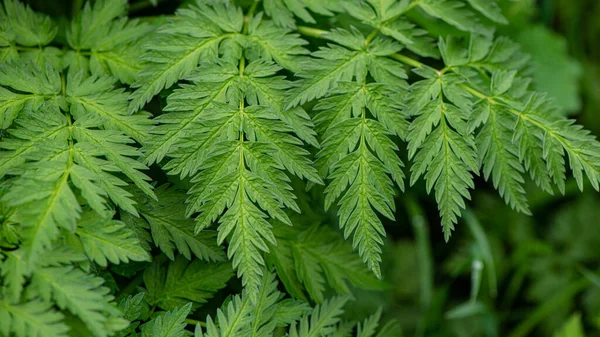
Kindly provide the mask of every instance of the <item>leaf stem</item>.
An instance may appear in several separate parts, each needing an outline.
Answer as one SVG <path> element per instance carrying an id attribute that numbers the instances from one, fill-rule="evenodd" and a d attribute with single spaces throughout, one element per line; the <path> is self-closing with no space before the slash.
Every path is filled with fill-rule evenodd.
<path id="1" fill-rule="evenodd" d="M 372 40 L 377 36 L 380 31 L 379 27 L 378 29 L 376 29 L 372 32 L 370 34 L 366 39 L 365 42 L 365 46 L 368 47 Z"/>
<path id="2" fill-rule="evenodd" d="M 422 63 L 414 59 L 404 55 L 396 53 L 391 55 L 392 58 L 397 60 L 408 65 L 412 66 L 416 68 L 422 68 L 426 66 Z"/>
<path id="3" fill-rule="evenodd" d="M 245 23 L 244 21 L 245 26 L 243 34 L 246 34 L 247 32 L 247 20 L 249 20 L 251 18 L 255 11 L 259 2 L 258 0 L 255 0 L 252 4 L 247 13 L 245 17 Z"/>
<path id="4" fill-rule="evenodd" d="M 197 324 L 203 327 L 206 327 L 206 323 L 202 321 L 200 321 L 193 319 L 187 318 L 183 320 L 185 323 L 193 325 L 197 325 Z"/>
<path id="5" fill-rule="evenodd" d="M 0 51 L 3 50 L 10 49 L 14 49 L 18 51 L 39 51 L 43 49 L 44 48 L 38 47 L 27 47 L 15 45 L 9 45 L 11 46 L 0 47 Z"/>
<path id="6" fill-rule="evenodd" d="M 326 37 L 324 35 L 328 33 L 328 31 L 310 27 L 304 26 L 298 26 L 297 29 L 300 34 L 311 37 L 323 39 Z"/>

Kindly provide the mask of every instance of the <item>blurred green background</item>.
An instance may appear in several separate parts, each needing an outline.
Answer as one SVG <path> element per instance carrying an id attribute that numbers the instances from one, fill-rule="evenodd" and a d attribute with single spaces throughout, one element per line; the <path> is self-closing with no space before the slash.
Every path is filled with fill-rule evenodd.
<path id="1" fill-rule="evenodd" d="M 600 215 L 600 196 L 588 185 L 582 194 L 572 180 L 565 195 L 548 195 L 532 185 L 527 189 L 534 216 L 524 216 L 513 211 L 503 203 L 490 184 L 478 183 L 470 205 L 449 243 L 443 242 L 433 199 L 418 188 L 398 197 L 398 224 L 387 224 L 388 240 L 385 246 L 385 263 L 387 290 L 374 292 L 356 290 L 357 301 L 349 309 L 348 318 L 363 318 L 383 305 L 385 317 L 400 320 L 404 336 L 506 336 L 510 337 L 541 336 L 571 337 L 600 336 Z M 498 0 L 511 25 L 497 27 L 498 34 L 508 36 L 521 43 L 523 50 L 531 55 L 533 86 L 555 98 L 563 113 L 577 120 L 596 135 L 600 133 L 600 0 Z M 57 17 L 68 16 L 73 8 L 79 8 L 82 1 L 27 0 L 32 7 Z M 131 0 L 131 16 L 170 14 L 182 1 L 162 0 L 158 7 L 152 7 L 147 0 Z"/>

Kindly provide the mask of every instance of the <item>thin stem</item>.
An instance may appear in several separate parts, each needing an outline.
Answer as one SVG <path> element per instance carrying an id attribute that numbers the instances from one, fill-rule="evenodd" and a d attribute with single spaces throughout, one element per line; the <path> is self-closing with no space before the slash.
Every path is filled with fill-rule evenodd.
<path id="1" fill-rule="evenodd" d="M 414 59 L 404 55 L 396 53 L 391 55 L 392 58 L 397 60 L 408 65 L 412 66 L 416 68 L 422 68 L 426 66 L 422 63 Z"/>
<path id="2" fill-rule="evenodd" d="M 322 39 L 326 37 L 323 36 L 328 33 L 328 31 L 310 27 L 304 26 L 298 26 L 297 29 L 300 34 L 311 37 L 318 38 Z"/>
<path id="3" fill-rule="evenodd" d="M 185 321 L 184 322 L 188 324 L 194 325 L 194 326 L 198 324 L 203 327 L 206 327 L 206 323 L 202 321 L 200 321 L 193 319 L 187 318 L 183 320 Z"/>
<path id="4" fill-rule="evenodd" d="M 420 1 L 421 0 L 416 0 L 412 2 L 405 10 L 401 12 L 398 16 L 404 14 L 408 12 L 418 5 Z"/>
<path id="5" fill-rule="evenodd" d="M 368 47 L 372 40 L 377 36 L 380 31 L 379 27 L 378 29 L 376 29 L 366 38 L 365 42 L 365 46 Z"/>
<path id="6" fill-rule="evenodd" d="M 244 77 L 245 65 L 245 58 L 242 56 L 239 63 L 239 77 L 242 78 Z"/>
<path id="7" fill-rule="evenodd" d="M 60 77 L 61 83 L 61 96 L 66 97 L 66 80 L 64 75 L 62 73 Z"/>
<path id="8" fill-rule="evenodd" d="M 255 0 L 249 9 L 245 17 L 244 28 L 243 34 L 247 34 L 248 24 L 247 26 L 248 21 L 252 16 L 256 9 L 259 2 L 258 0 Z"/>
<path id="9" fill-rule="evenodd" d="M 10 49 L 14 49 L 18 51 L 39 51 L 43 49 L 42 47 L 28 47 L 13 45 L 10 46 L 0 47 L 0 50 Z"/>

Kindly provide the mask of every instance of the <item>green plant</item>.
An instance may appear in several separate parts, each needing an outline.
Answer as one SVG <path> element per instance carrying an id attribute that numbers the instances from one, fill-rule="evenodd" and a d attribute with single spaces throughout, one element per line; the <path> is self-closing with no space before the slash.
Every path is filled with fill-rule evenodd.
<path id="1" fill-rule="evenodd" d="M 510 23 L 493 0 L 332 0 L 188 1 L 166 18 L 127 19 L 127 0 L 97 0 L 84 5 L 74 0 L 72 19 L 55 20 L 15 0 L 5 0 L 0 8 L 0 114 L 2 129 L 0 160 L 2 222 L 0 226 L 0 336 L 183 336 L 195 324 L 195 336 L 347 336 L 400 336 L 400 328 L 393 320 L 379 326 L 382 310 L 358 324 L 341 320 L 351 288 L 388 290 L 382 266 L 386 221 L 401 223 L 394 198 L 418 183 L 435 198 L 444 238 L 447 242 L 475 187 L 476 175 L 488 180 L 512 209 L 527 215 L 532 213 L 526 197 L 526 175 L 543 191 L 566 193 L 567 163 L 580 191 L 587 184 L 598 191 L 600 182 L 600 143 L 587 131 L 564 116 L 550 97 L 531 89 L 529 59 L 514 41 L 494 33 L 494 26 Z M 466 222 L 475 239 L 477 262 L 473 264 L 472 302 L 477 300 L 484 265 L 492 297 L 497 292 L 493 253 L 476 217 L 468 212 Z M 429 238 L 420 221 L 416 226 L 423 268 L 429 263 Z M 449 312 L 450 319 L 464 318 L 485 308 L 474 302 Z M 414 222 L 424 215 L 413 199 L 406 198 Z M 213 307 L 236 285 L 242 292 L 228 297 L 214 316 Z M 421 291 L 424 309 L 431 305 L 432 292 Z M 203 323 L 188 317 L 194 311 L 207 317 Z M 420 279 L 431 285 L 431 270 Z M 216 296 L 210 307 L 201 305 Z"/>

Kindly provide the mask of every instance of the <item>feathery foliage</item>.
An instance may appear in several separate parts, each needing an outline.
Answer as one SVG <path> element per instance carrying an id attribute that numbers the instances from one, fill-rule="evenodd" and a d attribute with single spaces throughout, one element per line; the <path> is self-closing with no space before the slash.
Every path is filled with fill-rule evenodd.
<path id="1" fill-rule="evenodd" d="M 4 258 L 2 269 L 2 290 L 0 294 L 3 335 L 32 336 L 66 336 L 69 329 L 64 311 L 75 317 L 95 336 L 109 336 L 128 325 L 121 313 L 112 302 L 113 298 L 103 279 L 89 272 L 91 262 L 105 267 L 109 263 L 150 260 L 150 256 L 139 244 L 132 231 L 113 217 L 116 207 L 137 216 L 135 201 L 125 187 L 131 183 L 148 196 L 154 196 L 148 177 L 143 171 L 148 168 L 136 160 L 141 154 L 135 144 L 145 138 L 152 121 L 147 113 L 127 115 L 128 95 L 110 74 L 120 73 L 123 81 L 137 69 L 130 67 L 128 76 L 124 71 L 126 50 L 147 31 L 149 26 L 125 19 L 126 1 L 98 2 L 91 8 L 88 4 L 66 30 L 67 47 L 74 50 L 62 50 L 51 45 L 58 33 L 58 25 L 49 17 L 35 12 L 18 1 L 7 0 L 0 7 L 2 46 L 2 63 L 0 69 L 0 112 L 3 134 L 0 144 L 0 174 L 3 178 L 2 207 L 7 211 L 4 221 L 18 228 L 18 235 L 12 240 L 13 250 L 0 252 Z M 108 55 L 119 61 L 113 64 Z M 113 41 L 108 35 L 119 36 Z"/>
<path id="2" fill-rule="evenodd" d="M 0 337 L 108 336 L 179 337 L 193 334 L 197 337 L 252 336 L 399 336 L 401 329 L 381 308 L 360 323 L 354 318 L 365 313 L 347 303 L 356 295 L 399 287 L 383 280 L 396 275 L 384 257 L 398 247 L 384 247 L 390 233 L 401 233 L 403 224 L 411 222 L 418 240 L 421 316 L 437 315 L 428 263 L 429 240 L 423 215 L 410 196 L 423 189 L 435 203 L 444 238 L 447 242 L 480 183 L 488 181 L 508 207 L 527 216 L 536 212 L 528 200 L 534 185 L 546 193 L 570 193 L 571 187 L 600 189 L 600 142 L 574 120 L 567 119 L 550 96 L 533 90 L 531 58 L 497 28 L 512 23 L 504 1 L 490 0 L 197 0 L 176 2 L 112 0 L 73 1 L 64 15 L 50 17 L 17 0 L 0 1 Z M 496 294 L 494 253 L 483 231 L 471 215 L 466 219 L 474 237 L 471 301 L 448 312 L 448 320 L 487 312 L 478 299 L 482 275 L 489 279 L 492 296 Z M 579 333 L 578 315 L 558 334 Z M 464 266 L 462 251 L 448 264 Z M 422 321 L 416 335 L 427 334 Z M 129 18 L 156 13 L 166 16 Z M 516 280 L 509 291 L 519 291 Z"/>

